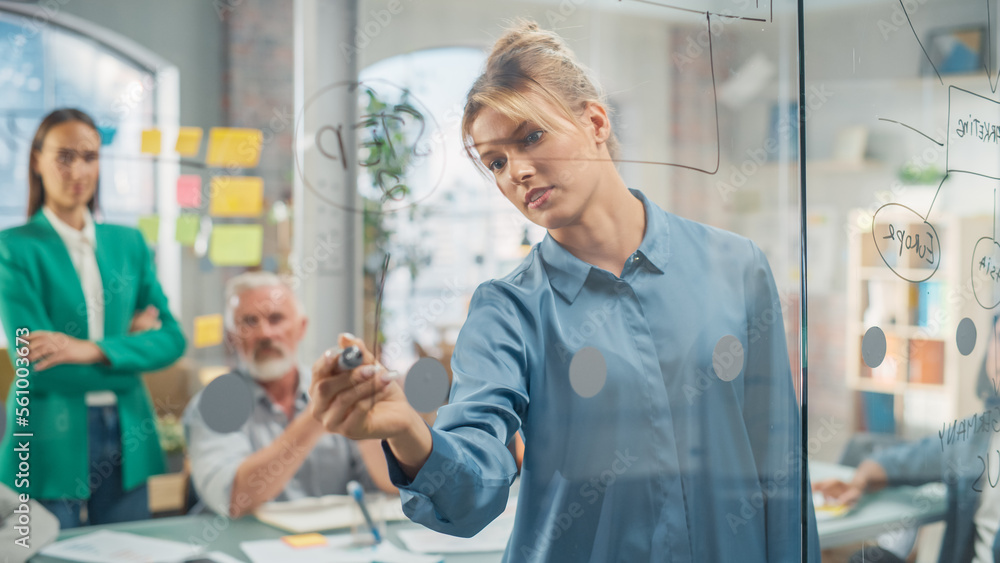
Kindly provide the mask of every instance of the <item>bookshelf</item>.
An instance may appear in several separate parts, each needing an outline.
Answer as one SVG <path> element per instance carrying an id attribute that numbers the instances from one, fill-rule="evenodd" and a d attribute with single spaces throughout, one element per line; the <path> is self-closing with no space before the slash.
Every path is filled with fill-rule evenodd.
<path id="1" fill-rule="evenodd" d="M 929 219 L 939 241 L 937 261 L 921 257 L 916 250 L 891 246 L 897 240 L 883 238 L 892 223 L 893 229 L 915 234 L 928 231 L 920 217 L 901 207 L 888 207 L 872 216 L 870 210 L 851 210 L 849 225 L 869 224 L 867 228 L 848 238 L 846 337 L 847 386 L 857 394 L 857 429 L 871 429 L 873 419 L 888 416 L 886 412 L 872 412 L 873 408 L 883 410 L 891 402 L 890 424 L 899 435 L 920 435 L 958 417 L 966 416 L 982 408 L 975 387 L 990 329 L 990 312 L 979 306 L 972 292 L 970 277 L 972 254 L 977 240 L 992 233 L 992 216 L 963 216 L 935 212 Z M 872 327 L 879 327 L 885 335 L 886 351 L 884 362 L 871 368 L 862 360 L 862 344 L 865 334 Z M 956 336 L 957 324 L 965 317 L 972 319 L 978 330 L 977 346 L 968 357 L 957 351 Z M 873 220 L 876 236 L 871 234 Z"/>

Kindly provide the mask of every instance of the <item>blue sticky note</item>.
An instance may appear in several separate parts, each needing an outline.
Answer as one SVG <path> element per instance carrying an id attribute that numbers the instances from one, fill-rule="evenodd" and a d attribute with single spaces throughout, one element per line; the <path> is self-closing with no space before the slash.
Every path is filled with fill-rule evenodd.
<path id="1" fill-rule="evenodd" d="M 115 127 L 105 126 L 98 126 L 97 128 L 101 138 L 101 142 L 102 146 L 106 146 L 111 145 L 113 141 L 117 130 Z"/>

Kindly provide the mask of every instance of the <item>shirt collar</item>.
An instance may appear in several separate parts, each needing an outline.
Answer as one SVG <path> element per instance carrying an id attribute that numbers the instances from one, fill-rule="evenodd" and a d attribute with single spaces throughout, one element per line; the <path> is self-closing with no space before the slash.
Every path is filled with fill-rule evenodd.
<path id="1" fill-rule="evenodd" d="M 590 272 L 595 267 L 574 256 L 566 250 L 547 233 L 539 247 L 539 253 L 545 265 L 548 276 L 554 289 L 572 303 L 578 295 Z M 669 225 L 667 214 L 657 206 L 648 200 L 640 190 L 630 189 L 631 193 L 643 203 L 645 211 L 646 229 L 641 243 L 637 251 L 644 258 L 649 270 L 655 273 L 663 274 L 670 255 L 669 242 Z"/>
<path id="2" fill-rule="evenodd" d="M 78 230 L 67 224 L 60 218 L 47 206 L 43 206 L 41 210 L 53 228 L 64 241 L 67 245 L 72 244 L 86 243 L 95 248 L 96 248 L 96 233 L 95 226 L 92 215 L 88 209 L 84 209 L 84 225 L 82 230 Z"/>

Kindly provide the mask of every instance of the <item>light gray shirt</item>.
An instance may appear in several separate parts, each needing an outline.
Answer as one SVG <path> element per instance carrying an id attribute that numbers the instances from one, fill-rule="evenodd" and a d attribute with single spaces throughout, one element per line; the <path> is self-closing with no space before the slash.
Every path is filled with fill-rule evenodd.
<path id="1" fill-rule="evenodd" d="M 207 426 L 199 410 L 201 391 L 191 400 L 185 410 L 183 421 L 193 482 L 201 498 L 215 513 L 228 514 L 233 482 L 238 466 L 251 454 L 269 445 L 283 433 L 290 421 L 281 407 L 273 403 L 262 387 L 247 375 L 237 370 L 233 372 L 245 380 L 252 392 L 253 408 L 248 419 L 239 430 L 229 433 L 218 433 Z M 346 484 L 355 479 L 368 491 L 376 488 L 361 457 L 357 444 L 341 435 L 326 433 L 319 440 L 302 465 L 280 494 L 272 500 L 285 501 L 330 494 L 346 494 Z M 309 400 L 308 391 L 311 372 L 299 367 L 299 384 L 294 407 L 295 417 L 306 411 Z M 263 486 L 266 478 L 254 476 L 249 483 L 254 488 L 254 478 Z"/>

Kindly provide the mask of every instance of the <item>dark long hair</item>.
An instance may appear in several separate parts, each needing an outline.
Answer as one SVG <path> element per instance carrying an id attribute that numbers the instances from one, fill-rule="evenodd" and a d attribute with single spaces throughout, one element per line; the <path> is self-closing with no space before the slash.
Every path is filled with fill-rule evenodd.
<path id="1" fill-rule="evenodd" d="M 43 118 L 35 133 L 29 153 L 29 192 L 27 214 L 29 219 L 43 207 L 45 200 L 45 192 L 41 176 L 35 171 L 32 162 L 35 157 L 35 153 L 42 150 L 45 138 L 53 127 L 66 122 L 77 121 L 87 125 L 99 134 L 98 128 L 91 117 L 78 109 L 68 108 L 60 108 L 51 112 Z M 93 213 L 96 207 L 98 191 L 96 186 L 94 194 L 87 204 L 88 209 Z"/>

